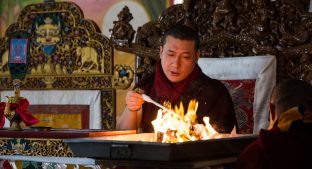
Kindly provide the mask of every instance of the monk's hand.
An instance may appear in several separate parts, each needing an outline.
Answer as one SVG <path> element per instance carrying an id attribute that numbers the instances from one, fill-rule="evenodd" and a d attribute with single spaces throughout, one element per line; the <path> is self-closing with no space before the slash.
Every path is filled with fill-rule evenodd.
<path id="1" fill-rule="evenodd" d="M 143 98 L 141 94 L 134 91 L 128 91 L 126 97 L 126 102 L 128 110 L 133 111 L 137 111 L 141 109 L 142 105 L 144 102 Z"/>

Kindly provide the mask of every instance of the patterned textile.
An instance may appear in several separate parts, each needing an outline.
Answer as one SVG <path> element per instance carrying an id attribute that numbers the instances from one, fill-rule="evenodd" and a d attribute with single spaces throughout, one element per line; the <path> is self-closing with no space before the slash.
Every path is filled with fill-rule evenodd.
<path id="1" fill-rule="evenodd" d="M 238 130 L 239 130 L 241 134 L 248 133 L 252 133 L 254 124 L 253 117 L 253 106 L 254 100 L 255 84 L 255 80 L 223 80 L 224 85 L 227 87 L 232 98 L 235 109 L 236 115 L 238 122 Z"/>
<path id="2" fill-rule="evenodd" d="M 34 126 L 50 126 L 54 128 L 60 128 L 81 129 L 88 129 L 89 127 L 89 105 L 33 105 L 29 107 L 29 109 L 36 118 L 40 119 L 40 123 L 39 123 Z"/>
<path id="3" fill-rule="evenodd" d="M 260 129 L 266 129 L 269 124 L 269 101 L 271 93 L 276 82 L 276 60 L 275 56 L 269 55 L 262 56 L 250 56 L 226 58 L 199 58 L 198 64 L 204 73 L 210 77 L 216 79 L 223 81 L 229 88 L 236 111 L 236 115 L 241 126 L 241 133 L 253 133 L 255 134 L 259 133 Z M 230 85 L 228 81 L 231 81 Z M 239 85 L 241 81 L 242 85 Z"/>

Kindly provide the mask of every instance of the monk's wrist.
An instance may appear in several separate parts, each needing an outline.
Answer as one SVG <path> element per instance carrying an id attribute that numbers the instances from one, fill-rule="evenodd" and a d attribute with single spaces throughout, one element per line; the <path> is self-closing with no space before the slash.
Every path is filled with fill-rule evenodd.
<path id="1" fill-rule="evenodd" d="M 129 109 L 127 106 L 128 111 L 131 112 L 137 112 L 141 109 Z"/>

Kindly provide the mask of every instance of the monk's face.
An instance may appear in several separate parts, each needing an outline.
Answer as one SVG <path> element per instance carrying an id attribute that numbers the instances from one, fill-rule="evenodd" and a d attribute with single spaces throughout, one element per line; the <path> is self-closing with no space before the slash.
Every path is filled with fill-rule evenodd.
<path id="1" fill-rule="evenodd" d="M 193 70 L 196 63 L 199 57 L 199 52 L 195 50 L 195 43 L 194 41 L 184 40 L 177 39 L 172 36 L 169 35 L 166 40 L 166 43 L 161 47 L 160 48 L 160 56 L 162 68 L 166 76 L 172 83 L 176 83 L 181 81 L 185 79 Z"/>

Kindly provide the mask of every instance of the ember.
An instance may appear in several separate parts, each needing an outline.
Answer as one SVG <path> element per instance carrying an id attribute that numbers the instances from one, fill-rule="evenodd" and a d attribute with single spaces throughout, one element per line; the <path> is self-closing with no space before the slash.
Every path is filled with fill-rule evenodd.
<path id="1" fill-rule="evenodd" d="M 157 117 L 152 123 L 154 127 L 155 136 L 157 140 L 161 141 L 164 143 L 171 143 L 188 141 L 201 140 L 206 140 L 212 138 L 219 138 L 223 136 L 213 129 L 209 122 L 209 117 L 204 117 L 203 120 L 206 125 L 196 123 L 196 119 L 197 117 L 196 113 L 198 106 L 198 102 L 195 100 L 190 100 L 187 111 L 185 115 L 182 102 L 179 106 L 175 106 L 174 111 L 171 107 L 171 103 L 164 103 L 165 107 L 172 111 L 170 111 L 159 109 Z"/>

